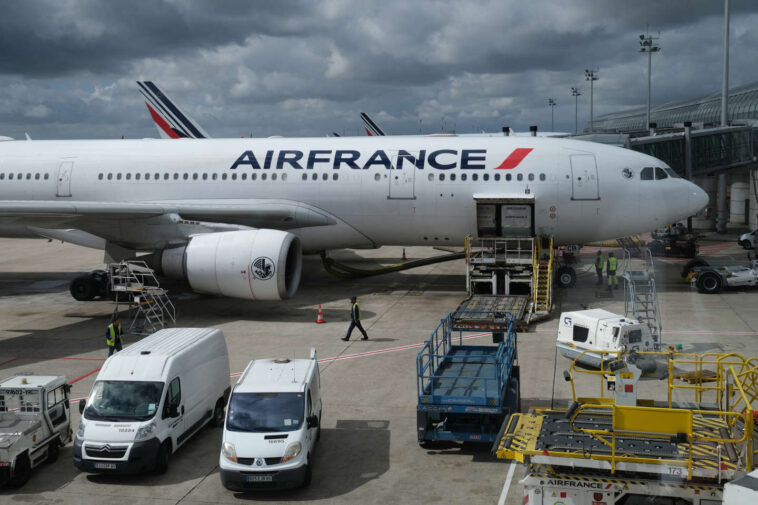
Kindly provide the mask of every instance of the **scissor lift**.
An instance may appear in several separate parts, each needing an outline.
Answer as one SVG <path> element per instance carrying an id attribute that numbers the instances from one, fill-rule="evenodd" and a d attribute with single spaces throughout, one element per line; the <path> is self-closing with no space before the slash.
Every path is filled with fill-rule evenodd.
<path id="1" fill-rule="evenodd" d="M 752 471 L 756 462 L 754 422 L 754 410 L 758 397 L 758 358 L 746 359 L 735 354 L 643 353 L 622 355 L 617 358 L 600 370 L 586 370 L 576 367 L 579 357 L 565 375 L 571 383 L 573 402 L 565 409 L 537 409 L 529 413 L 513 414 L 503 428 L 493 448 L 498 458 L 518 461 L 529 465 L 524 481 L 525 503 L 554 503 L 556 497 L 567 505 L 583 503 L 604 502 L 609 505 L 627 503 L 628 496 L 676 496 L 692 504 L 720 503 L 724 483 Z M 666 400 L 638 399 L 638 388 L 644 384 L 638 360 L 655 361 L 661 365 L 658 373 L 667 379 Z M 596 397 L 580 397 L 576 395 L 575 380 L 584 373 L 598 381 L 600 395 Z M 704 379 L 681 383 L 678 378 L 684 372 Z M 654 381 L 656 388 L 661 391 L 660 381 Z"/>

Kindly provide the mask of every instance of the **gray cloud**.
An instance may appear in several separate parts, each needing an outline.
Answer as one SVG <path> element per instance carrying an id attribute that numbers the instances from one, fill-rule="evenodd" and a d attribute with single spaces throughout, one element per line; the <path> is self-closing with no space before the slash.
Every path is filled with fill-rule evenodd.
<path id="1" fill-rule="evenodd" d="M 600 80 L 595 83 L 595 115 L 645 104 L 647 83 L 645 55 L 639 53 L 637 38 L 649 22 L 651 33 L 660 34 L 662 51 L 653 56 L 653 102 L 660 103 L 712 92 L 720 89 L 723 4 L 713 0 L 613 2 L 593 0 L 506 2 L 496 0 L 387 2 L 335 0 L 287 2 L 269 1 L 155 1 L 105 2 L 94 0 L 7 2 L 0 25 L 0 135 L 22 136 L 28 130 L 34 138 L 140 137 L 157 135 L 134 83 L 138 79 L 155 80 L 214 136 L 325 135 L 332 131 L 348 134 L 363 134 L 357 113 L 367 111 L 392 133 L 436 132 L 441 129 L 462 131 L 499 130 L 504 123 L 522 130 L 535 123 L 543 130 L 551 127 L 547 97 L 556 97 L 555 129 L 573 131 L 575 101 L 569 95 L 570 86 L 580 86 L 579 125 L 589 120 L 589 84 L 582 79 L 585 67 L 600 68 Z M 752 59 L 757 44 L 758 4 L 750 0 L 732 0 L 731 85 L 736 86 L 758 80 Z"/>

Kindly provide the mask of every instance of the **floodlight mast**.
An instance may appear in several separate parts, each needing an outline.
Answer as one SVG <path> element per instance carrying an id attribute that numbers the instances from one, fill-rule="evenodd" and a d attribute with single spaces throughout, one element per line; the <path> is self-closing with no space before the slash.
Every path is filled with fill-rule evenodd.
<path id="1" fill-rule="evenodd" d="M 660 37 L 654 37 L 649 34 L 641 34 L 639 35 L 640 52 L 647 53 L 648 55 L 648 89 L 647 104 L 646 123 L 645 128 L 649 128 L 651 121 L 650 115 L 651 103 L 651 63 L 652 53 L 661 51 L 658 41 Z"/>
<path id="2" fill-rule="evenodd" d="M 574 134 L 576 135 L 578 132 L 578 96 L 581 96 L 581 92 L 579 91 L 578 87 L 572 87 L 571 90 L 571 96 L 575 97 L 575 129 Z"/>
<path id="3" fill-rule="evenodd" d="M 593 110 L 594 94 L 594 81 L 599 79 L 598 73 L 598 69 L 585 69 L 585 80 L 590 82 L 591 88 L 590 111 L 590 133 L 594 133 L 594 114 Z"/>
<path id="4" fill-rule="evenodd" d="M 551 110 L 551 132 L 555 132 L 554 125 L 554 108 L 557 104 L 556 100 L 553 98 L 548 98 L 548 105 L 550 106 Z"/>

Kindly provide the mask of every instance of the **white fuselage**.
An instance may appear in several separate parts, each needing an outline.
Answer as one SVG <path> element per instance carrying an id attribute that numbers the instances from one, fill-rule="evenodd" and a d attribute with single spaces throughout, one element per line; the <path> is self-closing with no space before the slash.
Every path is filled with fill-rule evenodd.
<path id="1" fill-rule="evenodd" d="M 330 224 L 305 226 L 270 224 L 257 227 L 284 228 L 299 236 L 306 251 L 388 245 L 461 245 L 467 234 L 477 235 L 476 198 L 533 199 L 535 235 L 554 236 L 558 244 L 584 243 L 647 231 L 692 215 L 708 202 L 704 192 L 690 182 L 669 176 L 661 180 L 640 180 L 642 167 L 668 167 L 660 160 L 629 150 L 581 141 L 527 137 L 391 137 L 315 138 L 45 141 L 0 141 L 0 207 L 11 202 L 61 202 L 75 206 L 91 202 L 160 204 L 169 212 L 173 202 L 279 202 L 326 216 Z M 113 211 L 81 216 L 45 215 L 37 210 L 32 214 L 5 211 L 0 218 L 0 233 L 4 236 L 38 236 L 37 229 L 77 228 L 124 247 L 145 250 L 162 248 L 200 231 L 198 223 L 183 223 L 181 213 L 173 219 L 134 216 Z M 244 219 L 226 220 L 221 210 L 214 223 L 245 223 Z"/>

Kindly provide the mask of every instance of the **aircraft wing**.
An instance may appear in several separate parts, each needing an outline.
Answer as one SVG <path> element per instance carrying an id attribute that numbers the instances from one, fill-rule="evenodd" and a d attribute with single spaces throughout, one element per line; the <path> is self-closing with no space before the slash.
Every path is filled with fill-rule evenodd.
<path id="1" fill-rule="evenodd" d="M 286 200 L 244 200 L 224 199 L 222 200 L 181 200 L 146 202 L 104 202 L 90 201 L 86 202 L 46 201 L 8 201 L 0 202 L 0 219 L 27 223 L 33 227 L 36 223 L 44 223 L 44 228 L 52 228 L 51 224 L 70 227 L 77 222 L 90 219 L 109 220 L 135 220 L 174 215 L 183 220 L 206 221 L 225 224 L 235 224 L 258 228 L 288 229 L 318 226 L 326 226 L 336 224 L 337 220 L 327 212 L 299 202 Z"/>

